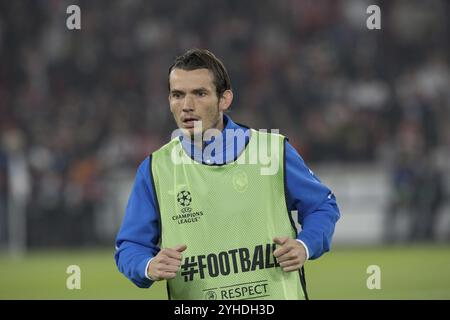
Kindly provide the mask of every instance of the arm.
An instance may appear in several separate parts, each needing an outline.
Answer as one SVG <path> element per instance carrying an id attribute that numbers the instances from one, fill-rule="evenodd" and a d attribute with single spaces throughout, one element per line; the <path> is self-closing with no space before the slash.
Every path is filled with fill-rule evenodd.
<path id="1" fill-rule="evenodd" d="M 156 208 L 153 188 L 150 180 L 149 163 L 148 157 L 141 164 L 138 169 L 133 187 L 130 195 L 121 227 L 116 238 L 116 248 L 115 259 L 118 269 L 137 286 L 143 288 L 149 288 L 153 282 L 148 277 L 146 271 L 150 260 L 158 253 L 159 249 L 158 244 L 160 236 L 159 223 L 159 215 Z"/>
<path id="2" fill-rule="evenodd" d="M 319 257 L 324 253 L 330 250 L 333 235 L 336 223 L 340 216 L 340 214 L 335 197 L 331 191 L 324 185 L 320 181 L 305 164 L 302 158 L 290 144 L 286 141 L 285 145 L 286 159 L 286 170 L 287 200 L 288 210 L 298 210 L 298 219 L 302 229 L 297 236 L 297 240 L 301 242 L 305 247 L 308 259 L 315 259 Z"/>

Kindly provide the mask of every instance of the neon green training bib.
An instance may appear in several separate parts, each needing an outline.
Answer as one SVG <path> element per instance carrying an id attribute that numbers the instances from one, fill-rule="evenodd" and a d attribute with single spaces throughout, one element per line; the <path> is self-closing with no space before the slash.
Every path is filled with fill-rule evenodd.
<path id="1" fill-rule="evenodd" d="M 153 153 L 151 169 L 159 207 L 161 223 L 161 247 L 173 247 L 180 244 L 186 244 L 187 248 L 183 253 L 181 267 L 174 279 L 168 281 L 168 291 L 170 299 L 200 299 L 223 300 L 250 299 L 304 299 L 299 272 L 284 272 L 272 256 L 276 246 L 273 242 L 273 236 L 283 236 L 296 237 L 296 231 L 286 205 L 284 175 L 284 137 L 277 134 L 259 132 L 251 129 L 251 137 L 245 149 L 235 161 L 222 165 L 206 165 L 194 161 L 185 152 L 178 137 L 174 139 L 160 149 Z M 262 150 L 277 164 L 274 174 L 261 174 L 266 166 L 255 160 L 255 155 Z M 268 148 L 261 149 L 261 140 L 270 146 L 271 139 L 277 139 L 277 149 L 272 151 Z"/>

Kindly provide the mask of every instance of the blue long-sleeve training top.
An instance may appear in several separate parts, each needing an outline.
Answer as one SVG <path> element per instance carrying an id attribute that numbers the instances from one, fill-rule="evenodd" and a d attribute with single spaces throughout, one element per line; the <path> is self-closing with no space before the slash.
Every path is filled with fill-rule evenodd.
<path id="1" fill-rule="evenodd" d="M 115 258 L 118 269 L 138 287 L 148 288 L 153 282 L 146 275 L 147 264 L 159 251 L 158 243 L 160 238 L 159 221 L 159 215 L 156 205 L 155 193 L 152 186 L 149 168 L 150 156 L 143 161 L 138 168 L 121 227 L 116 238 L 116 249 Z M 286 197 L 288 210 L 298 210 L 298 222 L 302 227 L 296 239 L 305 246 L 308 259 L 315 259 L 330 250 L 332 238 L 336 223 L 340 215 L 334 194 L 323 184 L 306 165 L 296 150 L 286 140 L 285 145 L 285 167 L 287 191 Z M 223 148 L 217 149 L 223 151 L 210 154 L 211 158 L 205 158 L 203 154 L 188 141 L 182 141 L 183 147 L 189 155 L 199 162 L 210 164 L 234 161 L 246 145 L 249 136 L 248 128 L 234 123 L 229 116 L 224 115 L 224 129 L 230 130 L 243 130 L 245 134 L 245 142 L 230 143 L 226 141 L 225 130 L 223 132 Z M 208 143 L 215 143 L 213 139 Z"/>

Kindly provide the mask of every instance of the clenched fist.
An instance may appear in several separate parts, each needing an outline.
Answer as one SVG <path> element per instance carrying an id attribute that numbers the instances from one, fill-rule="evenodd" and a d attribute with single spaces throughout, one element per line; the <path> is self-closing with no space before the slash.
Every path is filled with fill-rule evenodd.
<path id="1" fill-rule="evenodd" d="M 272 240 L 277 244 L 280 245 L 273 253 L 277 261 L 285 272 L 290 272 L 298 270 L 302 267 L 305 262 L 307 256 L 305 247 L 301 243 L 294 239 L 287 237 L 276 237 Z"/>
<path id="2" fill-rule="evenodd" d="M 161 249 L 157 255 L 152 259 L 148 266 L 147 270 L 147 274 L 152 280 L 157 281 L 167 279 L 171 279 L 175 278 L 176 274 L 180 267 L 182 258 L 182 252 L 188 247 L 185 245 L 179 245 L 172 248 L 165 248 Z"/>

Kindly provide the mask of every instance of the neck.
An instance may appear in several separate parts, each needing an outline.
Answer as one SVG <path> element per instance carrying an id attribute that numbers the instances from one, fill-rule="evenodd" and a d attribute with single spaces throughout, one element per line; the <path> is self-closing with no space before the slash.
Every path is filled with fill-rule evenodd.
<path id="1" fill-rule="evenodd" d="M 222 132 L 224 130 L 224 126 L 223 115 L 221 115 L 217 122 L 213 127 Z"/>

